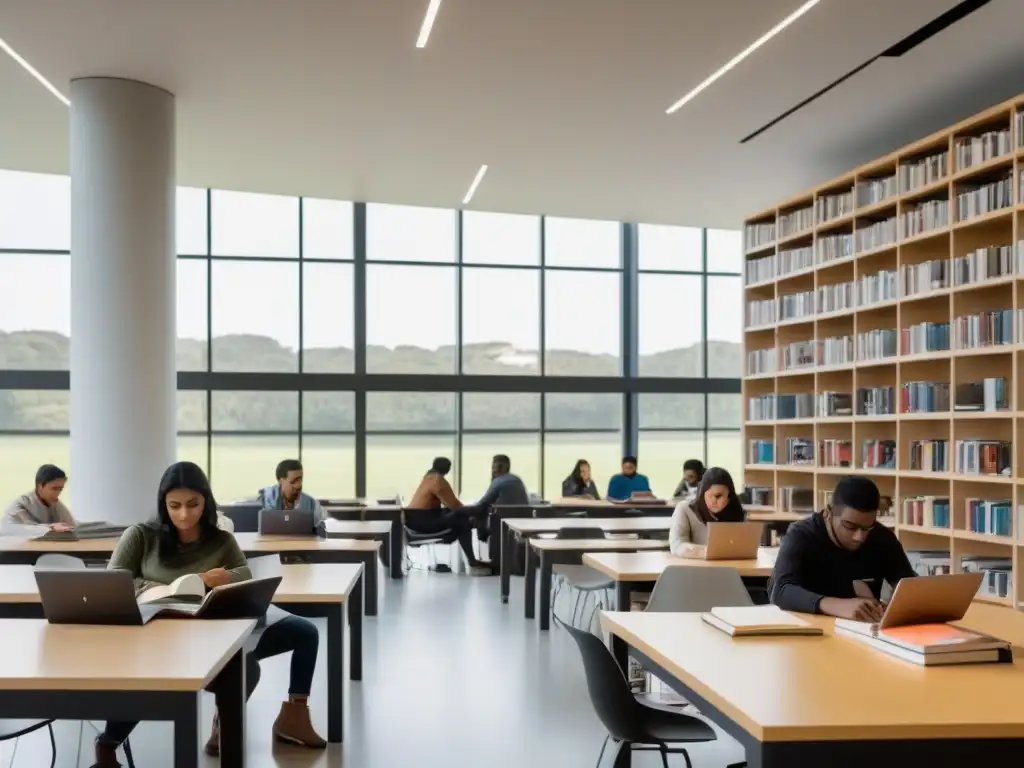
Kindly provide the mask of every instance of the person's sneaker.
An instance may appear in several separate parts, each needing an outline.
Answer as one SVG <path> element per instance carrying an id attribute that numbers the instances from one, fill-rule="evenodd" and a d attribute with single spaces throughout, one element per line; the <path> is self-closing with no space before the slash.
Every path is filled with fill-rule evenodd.
<path id="1" fill-rule="evenodd" d="M 92 768 L 120 768 L 120 764 L 117 760 L 116 752 L 117 747 L 97 742 L 95 745 L 95 762 Z"/>
<path id="2" fill-rule="evenodd" d="M 281 710 L 273 725 L 273 734 L 278 740 L 315 749 L 324 749 L 328 743 L 315 731 L 311 721 L 308 705 L 305 701 L 297 702 L 287 701 L 282 703 Z"/>
<path id="3" fill-rule="evenodd" d="M 219 757 L 220 753 L 220 740 L 219 713 L 215 713 L 210 736 L 204 748 L 206 754 L 213 757 Z"/>

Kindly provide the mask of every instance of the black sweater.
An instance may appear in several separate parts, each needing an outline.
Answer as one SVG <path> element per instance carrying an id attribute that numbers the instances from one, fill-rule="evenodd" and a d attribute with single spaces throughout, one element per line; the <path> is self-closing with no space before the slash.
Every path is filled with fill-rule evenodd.
<path id="1" fill-rule="evenodd" d="M 807 613 L 817 613 L 822 599 L 827 597 L 846 599 L 856 597 L 853 581 L 864 581 L 876 598 L 880 598 L 883 580 L 894 587 L 900 579 L 916 575 L 893 531 L 877 523 L 859 550 L 849 551 L 836 545 L 830 537 L 822 514 L 814 514 L 792 524 L 784 537 L 769 584 L 770 601 L 782 609 Z"/>
<path id="2" fill-rule="evenodd" d="M 563 481 L 562 492 L 562 496 L 566 498 L 588 496 L 593 499 L 600 500 L 600 495 L 594 482 L 592 479 L 585 483 L 571 475 Z"/>

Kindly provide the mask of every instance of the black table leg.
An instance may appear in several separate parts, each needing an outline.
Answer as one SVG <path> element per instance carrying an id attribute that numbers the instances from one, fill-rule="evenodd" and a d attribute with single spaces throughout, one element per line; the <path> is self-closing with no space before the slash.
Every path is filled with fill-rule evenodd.
<path id="1" fill-rule="evenodd" d="M 243 768 L 245 761 L 246 730 L 245 725 L 246 689 L 245 672 L 245 652 L 240 648 L 218 675 L 212 687 L 214 691 L 220 725 L 221 765 L 225 768 Z M 176 720 L 175 725 L 175 765 L 179 765 L 178 746 L 178 732 L 181 727 Z M 193 741 L 192 752 L 196 751 L 197 734 Z M 191 721 L 198 720 L 198 712 L 195 717 L 189 716 Z"/>
<path id="2" fill-rule="evenodd" d="M 174 720 L 174 746 L 173 751 L 175 768 L 198 768 L 198 759 L 200 726 L 199 719 L 200 714 L 199 701 L 199 695 L 197 694 L 188 698 L 188 703 L 182 705 L 177 711 Z M 222 759 L 222 764 L 234 768 L 242 768 L 244 759 L 244 742 L 237 753 L 237 757 L 229 760 Z M 239 714 L 238 720 L 244 720 L 244 714 Z M 244 700 L 244 694 L 240 689 L 239 694 Z M 244 709 L 244 702 L 241 707 L 236 707 L 240 711 Z M 226 758 L 229 753 L 224 753 Z"/>
<path id="3" fill-rule="evenodd" d="M 539 611 L 540 630 L 545 631 L 550 629 L 551 603 L 552 559 L 549 553 L 545 551 L 540 551 L 540 582 L 538 587 L 540 604 Z"/>
<path id="4" fill-rule="evenodd" d="M 348 597 L 347 608 L 350 636 L 349 640 L 350 662 L 350 679 L 354 681 L 362 680 L 362 635 L 363 603 L 362 576 L 356 584 Z"/>
<path id="5" fill-rule="evenodd" d="M 403 549 L 403 527 L 400 515 L 392 520 L 390 536 L 390 541 L 388 545 L 390 553 L 390 577 L 393 579 L 403 579 L 402 563 L 404 554 Z"/>
<path id="6" fill-rule="evenodd" d="M 343 741 L 343 725 L 344 709 L 343 705 L 344 689 L 344 614 L 342 606 L 338 604 L 330 607 L 327 612 L 327 674 L 328 696 L 328 742 L 339 743 Z"/>
<path id="7" fill-rule="evenodd" d="M 513 562 L 513 554 L 514 548 L 511 529 L 505 520 L 500 520 L 500 580 L 501 602 L 506 605 L 509 599 L 511 574 Z"/>
<path id="8" fill-rule="evenodd" d="M 364 602 L 366 615 L 370 616 L 374 616 L 378 615 L 378 572 L 375 559 L 372 553 L 368 553 L 363 560 L 364 569 L 362 579 L 364 586 Z"/>
<path id="9" fill-rule="evenodd" d="M 632 591 L 630 582 L 621 581 L 617 581 L 615 586 L 616 590 L 616 610 L 622 612 L 627 612 L 631 610 L 631 595 Z"/>
<path id="10" fill-rule="evenodd" d="M 524 594 L 524 615 L 526 619 L 532 619 L 535 617 L 536 601 L 536 573 L 538 564 L 537 559 L 537 552 L 530 544 L 528 539 L 526 539 L 526 560 Z"/>

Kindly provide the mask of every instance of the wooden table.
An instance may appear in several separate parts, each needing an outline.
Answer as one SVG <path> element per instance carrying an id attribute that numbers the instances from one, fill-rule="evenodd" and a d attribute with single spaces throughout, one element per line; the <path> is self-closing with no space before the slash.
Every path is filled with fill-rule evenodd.
<path id="1" fill-rule="evenodd" d="M 367 615 L 376 616 L 378 611 L 378 573 L 375 563 L 377 554 L 381 548 L 381 542 L 350 539 L 324 539 L 314 536 L 298 537 L 269 535 L 264 537 L 257 533 L 234 533 L 236 540 L 246 556 L 280 554 L 285 561 L 312 563 L 362 563 L 364 567 L 363 580 L 365 610 Z M 119 539 L 96 539 L 77 541 L 49 541 L 19 537 L 0 536 L 0 564 L 34 564 L 40 555 L 50 553 L 63 553 L 86 559 L 109 559 Z"/>
<path id="2" fill-rule="evenodd" d="M 500 565 L 500 598 L 502 603 L 507 603 L 510 591 L 516 537 L 528 538 L 545 533 L 555 533 L 566 527 L 600 528 L 607 533 L 664 534 L 669 530 L 671 520 L 664 518 L 653 518 L 633 516 L 625 518 L 507 518 L 501 519 L 502 529 L 502 539 Z M 526 559 L 529 560 L 529 548 Z"/>
<path id="3" fill-rule="evenodd" d="M 386 544 L 380 551 L 380 558 L 392 579 L 403 579 L 402 564 L 404 549 L 403 507 L 399 504 L 374 503 L 370 500 L 355 499 L 337 503 L 322 504 L 326 515 L 332 520 L 348 522 L 387 522 L 390 528 Z"/>
<path id="4" fill-rule="evenodd" d="M 804 617 L 825 629 L 825 637 L 761 637 L 734 639 L 703 622 L 698 613 L 601 613 L 602 627 L 632 646 L 631 654 L 745 746 L 749 768 L 807 766 L 892 768 L 910 766 L 949 768 L 972 765 L 1020 764 L 1024 741 L 1024 615 L 1007 608 L 974 603 L 961 625 L 1004 638 L 1014 644 L 1015 661 L 1011 664 L 987 664 L 925 668 L 894 658 L 853 640 L 832 634 L 833 619 L 820 616 Z"/>
<path id="5" fill-rule="evenodd" d="M 185 621 L 157 621 L 141 627 L 51 625 L 42 620 L 0 619 L 3 652 L 0 656 L 0 718 L 88 720 L 161 720 L 174 722 L 174 764 L 178 768 L 197 768 L 200 738 L 200 692 L 211 686 L 215 691 L 220 720 L 223 767 L 242 768 L 245 764 L 245 668 L 242 647 L 256 623 L 250 620 L 197 622 Z"/>
<path id="6" fill-rule="evenodd" d="M 668 542 L 664 540 L 624 539 L 529 539 L 528 543 L 524 595 L 524 614 L 526 619 L 534 619 L 538 593 L 539 595 L 539 628 L 546 632 L 550 626 L 552 568 L 554 564 L 581 564 L 584 552 L 634 552 L 640 550 L 668 549 Z M 538 566 L 540 571 L 539 588 L 537 584 Z"/>
<path id="7" fill-rule="evenodd" d="M 362 564 L 297 564 L 281 566 L 282 581 L 275 593 L 272 603 L 293 614 L 313 618 L 326 618 L 327 624 L 328 741 L 341 742 L 343 737 L 344 615 L 346 606 L 350 631 L 349 652 L 349 676 L 352 681 L 362 680 L 362 591 L 360 583 L 363 573 Z M 22 565 L 0 566 L 0 618 L 40 619 L 44 617 L 32 566 Z"/>

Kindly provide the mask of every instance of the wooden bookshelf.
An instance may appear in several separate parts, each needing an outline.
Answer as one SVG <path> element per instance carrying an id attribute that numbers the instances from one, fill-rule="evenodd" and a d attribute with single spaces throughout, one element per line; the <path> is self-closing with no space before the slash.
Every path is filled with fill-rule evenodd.
<path id="1" fill-rule="evenodd" d="M 992 593 L 977 599 L 1024 610 L 1024 452 L 1013 448 L 1024 429 L 1024 93 L 746 219 L 744 231 L 745 374 L 743 384 L 745 486 L 772 489 L 750 517 L 781 523 L 821 507 L 840 475 L 870 476 L 893 502 L 890 524 L 908 550 L 947 552 L 953 572 L 964 569 L 963 558 L 1006 560 L 1011 573 L 990 564 Z M 956 408 L 966 385 L 991 380 L 981 411 Z M 916 503 L 923 516 L 904 506 L 914 499 L 948 499 L 948 514 L 938 514 L 931 500 Z M 969 503 L 1010 503 L 992 513 L 971 516 Z M 829 409 L 848 394 L 852 413 Z M 790 509 L 785 488 L 804 490 Z M 839 400 L 826 401 L 825 393 L 839 393 Z"/>

